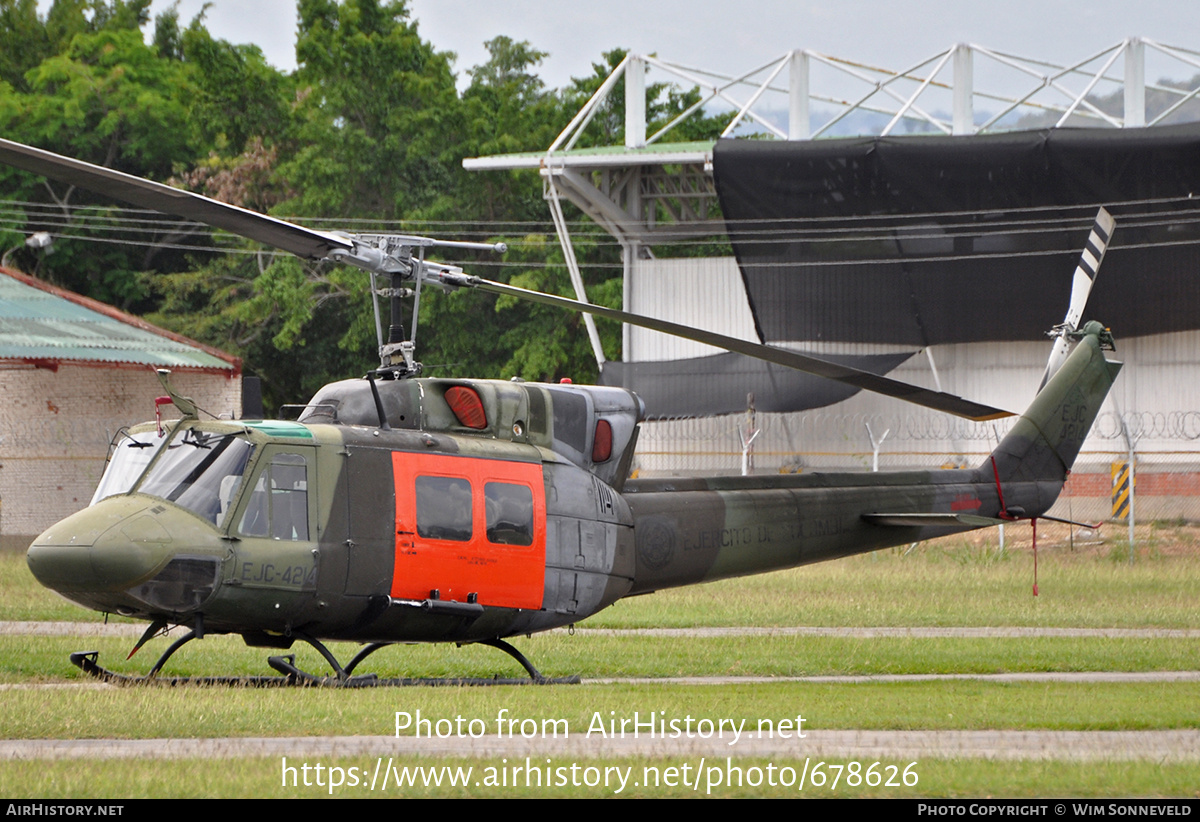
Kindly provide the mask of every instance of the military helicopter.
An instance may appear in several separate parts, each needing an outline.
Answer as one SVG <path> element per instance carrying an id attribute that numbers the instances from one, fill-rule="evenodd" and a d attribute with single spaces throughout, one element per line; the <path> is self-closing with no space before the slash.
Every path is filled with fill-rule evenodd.
<path id="1" fill-rule="evenodd" d="M 1070 308 L 1057 336 L 1043 385 L 1027 411 L 979 467 L 952 470 L 628 480 L 644 405 L 631 391 L 611 387 L 421 377 L 413 340 L 400 325 L 401 301 L 411 296 L 414 336 L 422 287 L 471 288 L 546 302 L 696 339 L 973 419 L 991 419 L 1008 413 L 801 354 L 480 279 L 424 258 L 429 248 L 480 246 L 406 236 L 337 234 L 308 228 L 20 144 L 0 140 L 0 161 L 150 208 L 220 227 L 310 259 L 348 263 L 370 273 L 382 364 L 364 377 L 326 385 L 304 406 L 297 421 L 201 421 L 195 403 L 175 393 L 165 372 L 159 378 L 182 420 L 133 426 L 119 439 L 90 506 L 44 531 L 28 549 L 27 563 L 39 582 L 87 608 L 150 621 L 134 651 L 172 625 L 189 629 L 162 654 L 145 679 L 153 679 L 180 646 L 209 634 L 238 634 L 251 646 L 288 650 L 298 639 L 319 650 L 334 672 L 330 678 L 297 669 L 293 655 L 269 658 L 279 676 L 255 681 L 360 686 L 383 681 L 353 672 L 368 655 L 393 643 L 429 642 L 490 644 L 514 656 L 535 683 L 548 681 L 506 638 L 574 624 L 625 597 L 730 577 L 790 568 L 1015 520 L 1046 518 L 1121 366 L 1105 359 L 1113 338 L 1098 322 L 1076 329 L 1114 224 L 1101 209 L 1075 275 Z M 326 640 L 357 640 L 365 648 L 343 666 L 325 646 Z M 91 651 L 71 657 L 84 671 L 111 680 L 129 679 L 103 669 Z M 394 318 L 385 341 L 377 303 L 390 301 Z"/>

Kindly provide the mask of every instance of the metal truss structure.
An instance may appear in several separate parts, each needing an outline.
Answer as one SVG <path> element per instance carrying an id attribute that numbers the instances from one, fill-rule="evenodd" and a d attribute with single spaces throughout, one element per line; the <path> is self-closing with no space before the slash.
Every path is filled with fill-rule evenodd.
<path id="1" fill-rule="evenodd" d="M 635 261 L 653 257 L 652 246 L 724 234 L 712 176 L 713 142 L 669 142 L 674 129 L 693 114 L 727 111 L 731 118 L 721 137 L 751 136 L 788 140 L 867 134 L 930 133 L 965 135 L 1059 126 L 1140 127 L 1196 118 L 1185 107 L 1200 96 L 1200 52 L 1133 37 L 1069 64 L 1026 58 L 972 44 L 956 44 L 899 72 L 808 50 L 796 50 L 732 76 L 644 55 L 628 54 L 545 152 L 464 159 L 466 169 L 538 169 L 579 300 L 587 300 L 562 211 L 562 198 L 571 202 L 621 242 L 627 290 Z M 698 88 L 702 98 L 673 119 L 648 133 L 647 78 Z M 620 146 L 580 146 L 586 129 L 624 80 L 624 144 Z M 1146 83 L 1147 65 L 1164 76 L 1186 72 L 1193 81 Z M 605 360 L 589 316 L 589 332 L 598 363 Z"/>

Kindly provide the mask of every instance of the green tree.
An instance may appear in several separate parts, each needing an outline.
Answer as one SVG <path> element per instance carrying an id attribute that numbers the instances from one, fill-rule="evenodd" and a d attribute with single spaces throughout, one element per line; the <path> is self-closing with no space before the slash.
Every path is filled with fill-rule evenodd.
<path id="1" fill-rule="evenodd" d="M 19 92 L 28 92 L 29 88 L 24 75 L 51 54 L 51 43 L 45 25 L 38 15 L 36 0 L 0 0 L 0 82 L 6 83 Z"/>
<path id="2" fill-rule="evenodd" d="M 284 74 L 268 64 L 259 47 L 251 45 L 235 45 L 223 40 L 214 39 L 204 26 L 202 13 L 178 37 L 178 47 L 173 46 L 170 31 L 164 32 L 160 52 L 176 52 L 194 69 L 191 76 L 195 91 L 189 116 L 205 140 L 221 153 L 240 153 L 250 148 L 253 140 L 273 144 L 291 135 L 292 106 L 295 98 L 294 78 Z"/>
<path id="3" fill-rule="evenodd" d="M 478 293 L 431 294 L 422 307 L 421 346 L 425 363 L 444 364 L 443 373 L 504 378 L 518 376 L 533 380 L 554 380 L 567 375 L 579 380 L 595 379 L 597 367 L 580 318 L 550 307 L 537 306 L 510 298 L 498 300 Z M 502 262 L 485 253 L 468 260 L 470 271 L 489 278 L 573 296 L 561 250 L 554 235 L 528 234 L 528 224 L 546 221 L 546 208 L 537 171 L 459 173 L 455 188 L 424 213 L 440 219 L 455 220 L 456 227 L 477 239 L 505 240 L 510 247 Z M 455 149 L 457 166 L 463 157 L 544 151 L 571 117 L 559 94 L 546 89 L 535 69 L 547 55 L 528 44 L 500 35 L 486 43 L 489 61 L 470 69 L 471 83 L 462 95 L 460 141 Z M 583 236 L 575 248 L 585 261 L 612 260 L 612 249 L 601 250 Z M 594 268 L 588 272 L 600 274 L 588 283 L 590 297 L 610 299 L 605 279 L 612 269 Z M 605 341 L 610 356 L 619 352 L 619 334 Z M 616 302 L 621 299 L 617 277 Z"/>
<path id="4" fill-rule="evenodd" d="M 53 52 L 24 73 L 24 89 L 0 83 L 0 128 L 10 138 L 137 175 L 161 180 L 169 177 L 176 163 L 192 161 L 200 148 L 186 110 L 188 75 L 181 64 L 163 59 L 143 42 L 140 27 L 146 20 L 147 0 L 92 2 L 60 0 L 52 6 L 43 27 Z M 18 199 L 45 204 L 31 207 L 24 231 L 49 230 L 58 237 L 53 254 L 39 260 L 43 275 L 73 289 L 126 308 L 144 309 L 145 291 L 135 273 L 149 268 L 164 252 L 162 237 L 134 240 L 135 245 L 71 242 L 73 236 L 114 240 L 122 236 L 110 218 L 112 200 L 9 170 L 3 173 L 5 188 Z M 184 263 L 181 254 L 166 254 L 173 266 Z"/>
<path id="5" fill-rule="evenodd" d="M 421 38 L 403 2 L 372 0 L 300 0 L 297 49 L 301 148 L 283 170 L 299 194 L 291 207 L 296 214 L 367 218 L 384 221 L 404 218 L 432 201 L 447 186 L 454 172 L 445 148 L 459 139 L 446 131 L 458 102 L 449 56 Z"/>
<path id="6" fill-rule="evenodd" d="M 209 132 L 220 147 L 246 142 L 237 158 L 217 152 L 186 177 L 189 183 L 212 196 L 295 219 L 333 219 L 338 227 L 362 231 L 376 226 L 395 231 L 397 220 L 412 217 L 451 188 L 461 171 L 451 147 L 457 142 L 458 102 L 448 57 L 420 38 L 403 3 L 372 0 L 301 0 L 297 54 L 300 67 L 286 89 L 297 88 L 294 97 L 276 94 L 250 101 L 220 91 L 225 82 L 214 78 L 197 112 L 216 111 L 215 124 L 229 121 L 221 112 L 252 107 L 270 113 L 272 101 L 294 100 L 293 104 L 263 118 L 263 129 L 275 122 L 274 133 Z M 327 380 L 360 374 L 375 363 L 375 345 L 366 274 L 351 268 L 304 262 L 287 256 L 267 253 L 213 261 L 200 270 L 203 281 L 224 285 L 220 299 L 202 306 L 188 296 L 201 290 L 184 274 L 160 288 L 176 292 L 154 319 L 240 354 L 263 377 L 267 405 L 301 400 Z M 211 41 L 195 23 L 183 37 L 185 59 L 236 77 L 248 70 L 262 70 L 254 53 Z"/>
<path id="7" fill-rule="evenodd" d="M 203 13 L 182 28 L 175 7 L 157 17 L 150 46 L 143 39 L 150 0 L 57 0 L 42 19 L 33 0 L 0 0 L 0 48 L 0 96 L 0 131 L 9 137 L 152 179 L 167 180 L 231 203 L 322 227 L 508 241 L 507 257 L 456 251 L 439 254 L 482 276 L 567 295 L 572 293 L 558 240 L 544 229 L 546 208 L 537 171 L 469 173 L 462 169 L 463 157 L 544 150 L 625 53 L 611 52 L 565 92 L 547 89 L 537 73 L 545 52 L 502 35 L 487 42 L 489 59 L 469 70 L 470 84 L 458 95 L 449 55 L 422 38 L 403 0 L 299 0 L 298 70 L 289 76 L 269 66 L 258 49 L 217 40 L 205 29 Z M 373 365 L 375 343 L 366 274 L 355 269 L 303 261 L 225 236 L 187 236 L 187 246 L 219 246 L 220 254 L 173 249 L 188 229 L 122 246 L 114 223 L 101 227 L 112 201 L 0 168 L 0 183 L 9 197 L 33 202 L 27 215 L 0 213 L 7 249 L 44 224 L 58 235 L 55 254 L 40 261 L 46 275 L 78 291 L 148 314 L 151 320 L 240 355 L 264 380 L 268 405 L 303 399 L 325 381 L 361 373 Z M 417 354 L 438 373 L 537 379 L 594 379 L 596 367 L 579 315 L 471 292 L 445 294 L 424 289 Z M 599 228 L 572 229 L 591 300 L 620 304 L 620 250 Z M 699 91 L 656 83 L 648 88 L 648 119 L 653 129 L 699 100 Z M 622 91 L 617 88 L 583 143 L 621 141 L 623 125 Z M 712 136 L 720 124 L 696 114 L 677 133 L 688 139 Z M 619 357 L 619 327 L 601 325 L 606 354 Z M 70 235 L 94 241 L 72 244 Z"/>
<path id="8" fill-rule="evenodd" d="M 534 70 L 548 54 L 534 49 L 527 41 L 515 42 L 506 36 L 499 36 L 485 43 L 491 57 L 487 62 L 470 70 L 472 82 L 462 95 L 462 138 L 456 149 L 459 167 L 462 158 L 544 150 L 567 123 L 570 117 L 558 94 L 547 91 Z M 533 221 L 545 219 L 545 206 L 540 195 L 540 181 L 536 171 L 515 171 L 462 174 L 455 192 L 454 207 L 469 214 L 470 218 L 495 222 L 500 220 Z"/>

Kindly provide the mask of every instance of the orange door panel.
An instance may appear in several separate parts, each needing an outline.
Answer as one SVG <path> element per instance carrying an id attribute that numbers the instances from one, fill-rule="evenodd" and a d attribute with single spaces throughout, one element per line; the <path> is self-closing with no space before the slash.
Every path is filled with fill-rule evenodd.
<path id="1" fill-rule="evenodd" d="M 545 568 L 545 497 L 541 465 L 437 454 L 394 452 L 392 456 L 394 466 L 396 525 L 395 565 L 391 594 L 393 598 L 424 600 L 436 594 L 441 600 L 465 602 L 473 599 L 482 605 L 540 610 L 543 600 Z"/>

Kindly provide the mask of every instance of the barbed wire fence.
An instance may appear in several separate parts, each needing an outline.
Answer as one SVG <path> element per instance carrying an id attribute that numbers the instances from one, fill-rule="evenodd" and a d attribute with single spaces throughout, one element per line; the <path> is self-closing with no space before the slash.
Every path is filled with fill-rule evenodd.
<path id="1" fill-rule="evenodd" d="M 1200 522 L 1200 410 L 1165 412 L 1103 412 L 1098 418 L 1053 514 L 1076 520 Z M 869 414 L 817 411 L 794 415 L 758 413 L 754 424 L 760 432 L 750 447 L 749 468 L 755 474 L 839 471 L 902 470 L 932 470 L 978 466 L 1013 425 L 1013 419 L 984 423 L 919 413 Z M 110 442 L 122 427 L 120 420 L 12 420 L 0 429 L 0 484 L 8 485 L 58 462 L 81 486 L 77 493 L 89 495 L 99 477 Z M 658 420 L 642 424 L 634 467 L 638 476 L 737 474 L 741 470 L 747 422 L 742 415 Z M 1122 502 L 1119 494 L 1122 481 L 1128 489 Z"/>
<path id="2" fill-rule="evenodd" d="M 1099 416 L 1052 514 L 1073 519 L 1123 521 L 1135 515 L 1137 521 L 1200 522 L 1200 411 L 1169 412 L 1104 412 Z M 1014 424 L 1013 419 L 987 424 L 923 413 L 869 414 L 813 411 L 794 415 L 758 413 L 755 421 L 759 434 L 752 443 L 749 461 L 755 474 L 819 471 L 869 471 L 877 464 L 879 470 L 932 470 L 978 466 Z M 742 466 L 746 422 L 743 416 L 666 419 L 645 423 L 640 434 L 635 465 L 638 476 L 737 474 Z M 1118 506 L 1122 480 L 1128 486 L 1122 506 Z"/>

